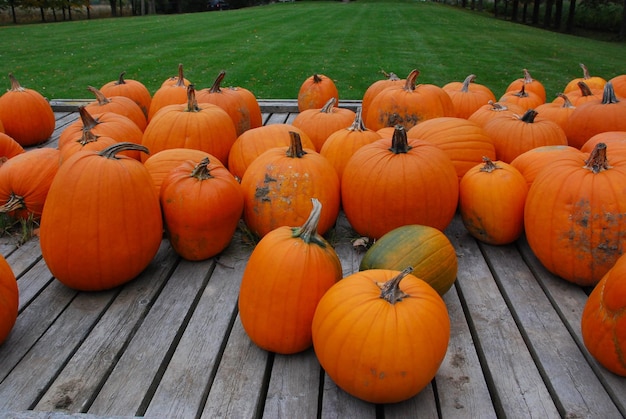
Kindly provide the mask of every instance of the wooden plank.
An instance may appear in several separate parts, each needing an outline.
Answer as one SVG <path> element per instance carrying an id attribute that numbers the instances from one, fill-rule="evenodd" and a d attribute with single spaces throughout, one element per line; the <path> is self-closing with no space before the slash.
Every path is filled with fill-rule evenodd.
<path id="1" fill-rule="evenodd" d="M 324 375 L 321 410 L 320 414 L 322 418 L 342 419 L 372 419 L 377 417 L 377 409 L 375 404 L 369 403 L 361 400 L 347 393 L 337 386 L 327 374 Z"/>
<path id="2" fill-rule="evenodd" d="M 199 297 L 204 289 L 215 264 L 214 258 L 203 262 L 191 262 L 182 260 L 168 281 L 133 337 L 87 412 L 102 415 L 141 415 L 146 403 L 152 395 L 179 338 Z"/>
<path id="3" fill-rule="evenodd" d="M 41 259 L 18 279 L 19 298 L 19 310 L 20 312 L 32 302 L 47 285 L 51 283 L 54 279 L 53 275 L 50 272 L 44 260 Z"/>
<path id="4" fill-rule="evenodd" d="M 418 411 L 419 413 L 418 417 L 421 419 L 439 419 L 438 406 L 432 382 L 415 396 L 405 401 L 397 403 L 383 405 L 384 415 L 385 419 L 402 419 L 414 416 Z"/>
<path id="5" fill-rule="evenodd" d="M 459 217 L 455 217 L 448 230 L 450 239 L 459 255 L 459 270 L 457 282 L 457 290 L 462 303 L 466 307 L 471 320 L 470 325 L 490 389 L 497 414 L 512 417 L 558 417 L 559 413 L 544 382 L 501 294 L 475 240 L 468 234 Z"/>
<path id="6" fill-rule="evenodd" d="M 18 279 L 28 270 L 41 259 L 41 252 L 39 249 L 39 239 L 33 238 L 15 249 L 6 259 L 11 267 L 14 274 Z"/>
<path id="7" fill-rule="evenodd" d="M 35 407 L 36 410 L 47 411 L 80 412 L 86 410 L 97 392 L 101 384 L 113 368 L 140 321 L 144 317 L 179 259 L 171 249 L 168 242 L 164 240 L 156 256 L 149 266 L 136 278 L 123 286 L 118 294 L 89 335 L 73 355 Z"/>

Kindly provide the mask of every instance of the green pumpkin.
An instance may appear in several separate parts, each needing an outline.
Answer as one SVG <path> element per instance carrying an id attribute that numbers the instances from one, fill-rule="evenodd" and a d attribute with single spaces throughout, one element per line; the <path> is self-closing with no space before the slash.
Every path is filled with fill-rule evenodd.
<path id="1" fill-rule="evenodd" d="M 397 228 L 385 234 L 370 247 L 363 257 L 360 266 L 361 271 L 369 269 L 388 269 L 401 271 L 408 266 L 412 266 L 414 270 L 412 274 L 428 283 L 442 296 L 449 290 L 456 278 L 458 262 L 455 250 L 447 237 L 438 229 L 422 225 L 405 225 Z"/>

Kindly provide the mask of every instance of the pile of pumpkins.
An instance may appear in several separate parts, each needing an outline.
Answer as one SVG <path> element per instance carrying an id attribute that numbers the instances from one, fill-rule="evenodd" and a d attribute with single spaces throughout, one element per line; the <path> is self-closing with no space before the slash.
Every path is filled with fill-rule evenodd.
<path id="1" fill-rule="evenodd" d="M 153 260 L 165 232 L 175 252 L 191 261 L 212 258 L 228 246 L 241 221 L 258 240 L 243 275 L 239 299 L 240 318 L 248 335 L 261 348 L 280 353 L 296 353 L 313 345 L 322 366 L 338 386 L 357 397 L 375 403 L 397 402 L 414 396 L 432 380 L 445 355 L 451 330 L 443 297 L 456 278 L 457 262 L 454 249 L 443 233 L 458 210 L 470 235 L 493 246 L 512 243 L 524 232 L 533 251 L 550 272 L 576 284 L 594 287 L 582 320 L 583 335 L 590 351 L 609 370 L 626 376 L 626 364 L 619 354 L 626 351 L 626 287 L 621 270 L 626 268 L 622 244 L 626 229 L 626 74 L 607 80 L 590 76 L 587 68 L 549 103 L 543 85 L 526 70 L 499 99 L 473 75 L 442 87 L 416 83 L 420 71 L 412 70 L 404 80 L 391 73 L 368 88 L 357 111 L 341 107 L 337 89 L 331 78 L 317 73 L 304 81 L 298 93 L 299 114 L 289 123 L 263 126 L 261 111 L 253 93 L 242 87 L 221 87 L 226 73 L 220 72 L 211 88 L 198 89 L 185 78 L 180 64 L 177 75 L 166 80 L 152 96 L 141 82 L 120 77 L 98 89 L 90 87 L 95 102 L 80 108 L 80 119 L 66 127 L 59 136 L 59 147 L 24 149 L 48 140 L 56 124 L 49 103 L 37 92 L 21 87 L 11 75 L 12 88 L 0 98 L 0 152 L 5 158 L 0 170 L 0 212 L 39 220 L 42 255 L 55 278 L 71 288 L 93 291 L 116 287 L 136 277 Z M 324 236 L 334 225 L 341 209 L 357 234 L 375 243 L 364 254 L 360 271 L 344 278 L 338 256 Z M 0 343 L 8 334 L 17 315 L 17 288 L 9 270 L 0 263 L 0 319 Z"/>

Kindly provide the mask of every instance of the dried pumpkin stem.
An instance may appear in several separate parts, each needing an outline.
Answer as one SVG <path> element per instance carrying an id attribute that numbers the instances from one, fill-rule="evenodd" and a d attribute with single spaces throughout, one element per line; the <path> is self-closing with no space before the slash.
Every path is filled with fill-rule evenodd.
<path id="1" fill-rule="evenodd" d="M 403 87 L 405 91 L 410 92 L 415 90 L 417 81 L 417 77 L 418 77 L 420 73 L 418 69 L 413 69 L 409 74 L 406 79 L 406 81 L 404 87 Z"/>
<path id="2" fill-rule="evenodd" d="M 84 129 L 82 132 L 81 138 L 76 141 L 83 147 L 89 143 L 98 141 L 98 137 L 97 135 L 93 133 L 91 129 Z"/>
<path id="3" fill-rule="evenodd" d="M 126 80 L 125 82 L 124 77 L 126 72 L 124 70 L 122 73 L 121 71 L 119 78 L 115 83 L 115 85 L 122 85 L 126 84 Z"/>
<path id="4" fill-rule="evenodd" d="M 595 174 L 602 172 L 602 171 L 610 169 L 611 167 L 608 162 L 606 151 L 608 146 L 604 143 L 598 143 L 594 148 L 590 154 L 589 158 L 585 162 L 585 168 L 591 170 Z"/>
<path id="5" fill-rule="evenodd" d="M 306 244 L 313 243 L 321 247 L 327 247 L 327 242 L 318 234 L 317 230 L 321 214 L 322 206 L 321 202 L 315 198 L 311 199 L 313 206 L 312 210 L 308 218 L 302 226 L 292 228 L 292 237 L 302 239 Z"/>
<path id="6" fill-rule="evenodd" d="M 107 104 L 111 102 L 111 100 L 106 97 L 101 91 L 96 88 L 92 86 L 88 86 L 88 90 L 94 94 L 99 105 L 102 106 Z"/>
<path id="7" fill-rule="evenodd" d="M 93 117 L 87 110 L 84 105 L 78 108 L 78 109 L 81 120 L 83 126 L 83 130 L 90 130 L 97 126 L 99 124 L 98 120 Z"/>
<path id="8" fill-rule="evenodd" d="M 120 152 L 129 150 L 140 151 L 149 154 L 149 149 L 142 145 L 130 142 L 118 142 L 120 143 L 113 144 L 102 150 L 97 154 L 103 157 L 112 159 L 115 158 L 119 158 L 115 155 Z"/>
<path id="9" fill-rule="evenodd" d="M 209 167 L 210 162 L 208 157 L 205 157 L 197 164 L 192 172 L 191 171 L 190 177 L 194 177 L 200 180 L 205 180 L 213 177 L 210 172 Z"/>
<path id="10" fill-rule="evenodd" d="M 352 125 L 347 129 L 350 131 L 358 131 L 356 132 L 366 131 L 366 128 L 363 121 L 362 114 L 362 108 L 363 107 L 359 106 L 356 111 L 355 118 Z"/>
<path id="11" fill-rule="evenodd" d="M 209 91 L 211 93 L 220 93 L 221 91 L 221 84 L 223 81 L 225 77 L 226 73 L 223 69 L 218 75 Z"/>
<path id="12" fill-rule="evenodd" d="M 495 163 L 488 157 L 483 155 L 482 159 L 484 163 L 484 164 L 480 169 L 481 172 L 485 172 L 490 173 L 494 171 L 494 170 L 503 169 Z"/>
<path id="13" fill-rule="evenodd" d="M 332 113 L 336 101 L 334 97 L 331 97 L 320 110 L 321 113 Z"/>
<path id="14" fill-rule="evenodd" d="M 468 92 L 469 92 L 470 84 L 473 83 L 477 76 L 473 74 L 471 74 L 467 76 L 462 85 L 461 91 L 465 93 Z"/>
<path id="15" fill-rule="evenodd" d="M 14 77 L 12 73 L 9 73 L 8 77 L 9 77 L 11 84 L 11 88 L 8 90 L 13 91 L 23 91 L 25 90 L 20 84 L 16 78 Z"/>
<path id="16" fill-rule="evenodd" d="M 399 285 L 401 280 L 409 274 L 413 272 L 413 267 L 409 266 L 402 271 L 397 276 L 386 282 L 381 284 L 377 284 L 381 290 L 380 298 L 384 299 L 391 304 L 394 304 L 400 301 L 409 296 L 400 289 Z"/>
<path id="17" fill-rule="evenodd" d="M 620 102 L 617 98 L 611 81 L 608 81 L 604 86 L 602 102 L 602 105 L 619 103 Z"/>
<path id="18" fill-rule="evenodd" d="M 177 79 L 175 85 L 177 87 L 184 87 L 185 83 L 182 62 L 178 67 L 178 74 Z"/>
<path id="19" fill-rule="evenodd" d="M 4 205 L 0 206 L 0 213 L 10 213 L 10 212 L 26 208 L 23 197 L 16 195 L 12 192 L 9 197 L 8 201 Z"/>
<path id="20" fill-rule="evenodd" d="M 197 101 L 195 93 L 195 86 L 191 83 L 187 88 L 187 107 L 184 112 L 199 112 L 200 108 Z"/>
<path id="21" fill-rule="evenodd" d="M 290 139 L 290 145 L 286 153 L 286 157 L 296 158 L 300 158 L 307 154 L 304 150 L 302 144 L 300 135 L 296 132 L 292 131 L 289 131 Z"/>
<path id="22" fill-rule="evenodd" d="M 405 128 L 399 124 L 394 127 L 394 132 L 392 138 L 392 144 L 389 150 L 395 154 L 406 153 L 413 148 L 408 144 L 408 140 Z"/>
<path id="23" fill-rule="evenodd" d="M 522 121 L 528 123 L 533 123 L 538 113 L 538 112 L 533 109 L 528 109 L 520 119 Z"/>
<path id="24" fill-rule="evenodd" d="M 581 92 L 581 95 L 584 97 L 593 95 L 593 93 L 588 85 L 583 81 L 579 81 L 577 84 Z"/>

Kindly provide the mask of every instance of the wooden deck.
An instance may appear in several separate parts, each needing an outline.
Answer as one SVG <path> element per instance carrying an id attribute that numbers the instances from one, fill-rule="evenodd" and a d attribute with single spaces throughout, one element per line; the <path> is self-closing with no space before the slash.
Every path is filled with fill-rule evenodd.
<path id="1" fill-rule="evenodd" d="M 445 296 L 452 327 L 448 353 L 433 382 L 417 396 L 403 403 L 379 406 L 363 402 L 341 391 L 322 371 L 312 349 L 290 357 L 269 353 L 251 343 L 242 328 L 237 311 L 238 286 L 252 246 L 238 233 L 221 256 L 202 262 L 190 262 L 179 259 L 165 240 L 150 266 L 132 282 L 113 290 L 94 293 L 72 291 L 54 279 L 45 265 L 37 238 L 19 246 L 5 237 L 0 247 L 19 280 L 20 312 L 12 333 L 0 348 L 0 418 L 124 417 L 143 416 L 153 418 L 391 418 L 621 418 L 626 416 L 626 379 L 607 372 L 589 356 L 583 345 L 579 323 L 588 292 L 548 273 L 533 255 L 524 238 L 512 245 L 497 247 L 481 244 L 467 234 L 458 215 L 445 232 L 457 250 L 459 266 L 456 284 Z M 350 242 L 356 236 L 342 215 L 336 225 L 336 247 L 346 276 L 357 270 L 361 255 Z M 290 122 L 295 115 L 293 102 L 264 106 L 266 123 Z M 57 106 L 57 130 L 45 146 L 55 147 L 60 130 L 78 117 L 71 105 L 65 108 Z"/>

